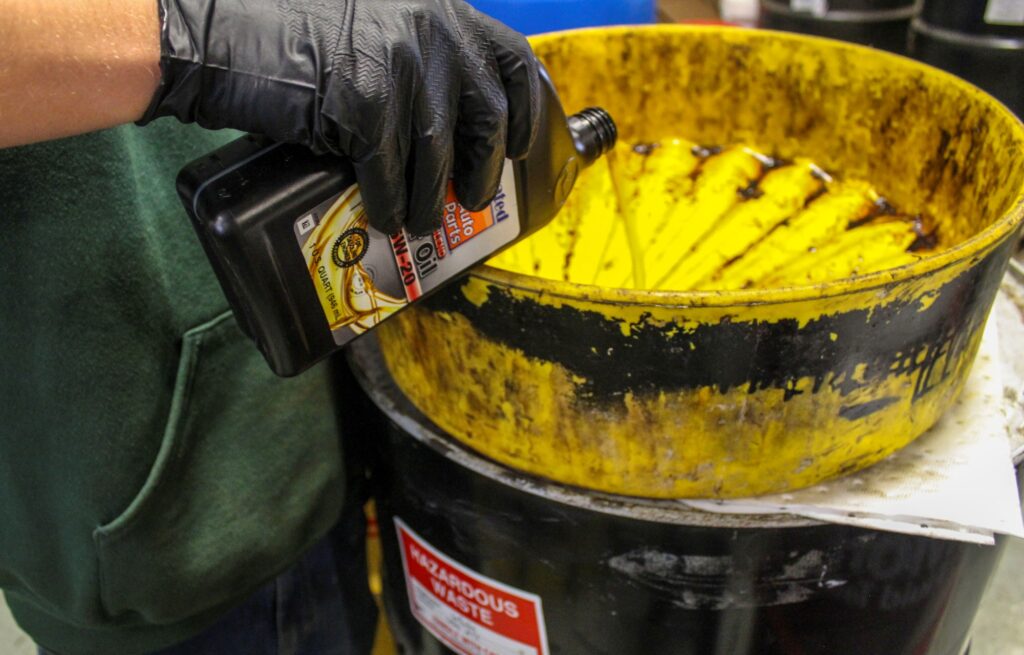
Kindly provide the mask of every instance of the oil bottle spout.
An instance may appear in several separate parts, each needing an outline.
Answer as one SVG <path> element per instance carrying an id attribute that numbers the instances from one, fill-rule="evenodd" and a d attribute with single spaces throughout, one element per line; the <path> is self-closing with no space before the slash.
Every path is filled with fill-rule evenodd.
<path id="1" fill-rule="evenodd" d="M 580 158 L 583 167 L 589 166 L 601 156 L 613 148 L 617 139 L 617 128 L 614 121 L 608 112 L 603 109 L 594 107 L 585 109 L 573 115 L 568 118 L 568 125 L 573 137 L 575 148 Z"/>

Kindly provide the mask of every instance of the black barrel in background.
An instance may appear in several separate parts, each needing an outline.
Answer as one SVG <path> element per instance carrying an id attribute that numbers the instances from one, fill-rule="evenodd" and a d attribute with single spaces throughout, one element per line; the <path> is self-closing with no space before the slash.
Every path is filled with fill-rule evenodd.
<path id="1" fill-rule="evenodd" d="M 413 407 L 390 380 L 372 338 L 352 345 L 349 359 L 366 395 L 346 392 L 347 409 L 362 417 L 357 438 L 375 447 L 374 484 L 385 561 L 384 592 L 390 626 L 402 653 L 409 655 L 445 655 L 453 653 L 418 622 L 411 612 L 395 520 L 399 519 L 433 547 L 456 562 L 493 580 L 540 596 L 551 655 L 961 655 L 968 641 L 970 625 L 1006 539 L 999 537 L 995 547 L 892 534 L 789 517 L 737 517 L 696 512 L 669 501 L 634 500 L 572 489 L 517 473 L 479 457 L 446 436 Z"/>
<path id="2" fill-rule="evenodd" d="M 1024 116 L 1024 0 L 925 0 L 920 16 L 913 21 L 910 43 L 910 54 L 921 61 L 949 71 L 975 84 L 995 96 L 1020 116 Z"/>
<path id="3" fill-rule="evenodd" d="M 760 27 L 795 32 L 838 39 L 875 47 L 902 54 L 906 52 L 910 23 L 917 10 L 917 0 L 760 0 Z"/>

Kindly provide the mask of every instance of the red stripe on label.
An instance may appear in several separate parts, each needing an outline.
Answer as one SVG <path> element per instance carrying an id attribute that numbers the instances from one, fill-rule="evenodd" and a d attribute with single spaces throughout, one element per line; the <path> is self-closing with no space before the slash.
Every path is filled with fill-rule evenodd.
<path id="1" fill-rule="evenodd" d="M 397 234 L 391 236 L 390 240 L 398 271 L 405 289 L 406 298 L 411 302 L 416 300 L 424 294 L 409 250 L 407 236 L 403 230 Z"/>

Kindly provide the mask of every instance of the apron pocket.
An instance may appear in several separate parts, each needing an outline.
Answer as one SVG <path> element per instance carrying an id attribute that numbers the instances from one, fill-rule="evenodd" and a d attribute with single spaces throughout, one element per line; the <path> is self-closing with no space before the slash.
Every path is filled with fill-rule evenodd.
<path id="1" fill-rule="evenodd" d="M 94 531 L 99 566 L 101 599 L 105 610 L 115 620 L 153 624 L 173 623 L 240 600 L 285 568 L 335 523 L 345 498 L 342 457 L 327 368 L 323 364 L 294 379 L 276 378 L 228 312 L 185 333 L 171 408 L 159 453 L 140 492 L 120 516 Z"/>

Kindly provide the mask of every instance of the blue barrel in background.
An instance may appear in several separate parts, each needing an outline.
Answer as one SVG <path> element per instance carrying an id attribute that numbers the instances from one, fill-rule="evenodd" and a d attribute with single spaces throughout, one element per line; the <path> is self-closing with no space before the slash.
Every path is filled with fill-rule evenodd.
<path id="1" fill-rule="evenodd" d="M 655 0 L 468 0 L 474 7 L 525 34 L 534 34 L 572 28 L 624 24 L 652 23 L 655 19 Z"/>

